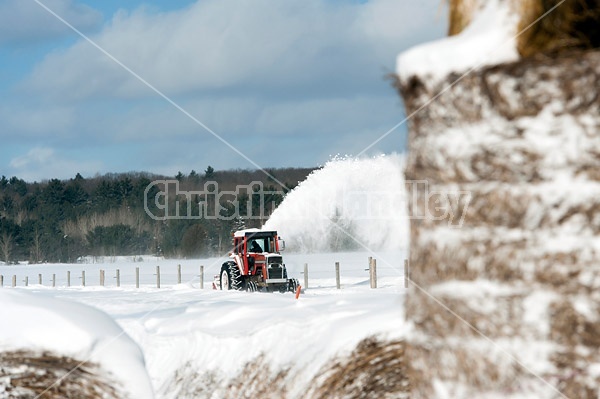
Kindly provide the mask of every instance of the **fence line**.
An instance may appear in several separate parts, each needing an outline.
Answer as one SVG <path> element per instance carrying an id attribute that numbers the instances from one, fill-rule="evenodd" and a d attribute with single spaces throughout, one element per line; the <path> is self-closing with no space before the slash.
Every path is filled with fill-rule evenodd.
<path id="1" fill-rule="evenodd" d="M 354 267 L 350 268 L 343 268 L 343 273 L 361 271 L 367 271 L 370 288 L 375 290 L 378 286 L 378 275 L 377 260 L 369 256 L 367 262 L 368 268 L 358 269 Z M 324 270 L 318 271 L 309 271 L 309 264 L 304 262 L 302 271 L 303 277 L 304 289 L 309 289 L 309 276 L 320 276 L 327 275 L 331 276 L 331 271 Z M 342 289 L 342 267 L 340 262 L 335 262 L 334 276 L 336 289 Z M 182 284 L 183 278 L 183 269 L 181 264 L 176 264 L 176 275 L 170 274 L 177 284 Z M 162 277 L 160 265 L 157 265 L 154 273 L 155 279 L 155 288 L 161 288 Z M 199 265 L 199 275 L 195 276 L 199 278 L 199 288 L 204 290 L 204 277 L 205 269 L 204 265 Z M 410 274 L 408 260 L 404 260 L 404 286 L 408 288 L 409 275 Z M 99 269 L 99 285 L 103 287 L 106 286 L 105 274 L 107 274 L 105 269 Z M 135 269 L 135 287 L 140 289 L 140 268 L 138 265 Z M 115 283 L 116 287 L 121 287 L 121 269 L 115 269 Z M 86 270 L 81 270 L 81 286 L 86 288 Z M 66 287 L 71 287 L 71 271 L 66 271 Z M 57 286 L 56 273 L 53 273 L 49 282 L 53 288 Z M 12 275 L 12 287 L 17 287 L 17 275 Z M 38 272 L 38 284 L 43 285 L 43 274 Z M 0 287 L 4 287 L 4 276 L 0 274 Z M 24 276 L 24 285 L 28 287 L 29 281 L 29 276 Z M 383 266 L 383 270 L 397 269 L 391 266 Z M 350 265 L 355 266 L 355 261 Z M 356 278 L 356 275 L 351 278 Z"/>

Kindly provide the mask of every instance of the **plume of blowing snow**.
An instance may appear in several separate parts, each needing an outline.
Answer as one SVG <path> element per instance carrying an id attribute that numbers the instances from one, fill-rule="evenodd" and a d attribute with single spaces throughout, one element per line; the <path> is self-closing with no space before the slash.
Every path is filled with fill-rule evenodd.
<path id="1" fill-rule="evenodd" d="M 408 248 L 408 223 L 403 172 L 404 168 L 404 160 L 401 155 L 393 154 L 364 159 L 348 158 L 337 158 L 330 161 L 322 168 L 313 172 L 297 187 L 287 195 L 284 201 L 274 212 L 265 225 L 265 229 L 277 230 L 285 240 L 289 250 L 301 252 L 317 252 L 355 250 L 391 250 Z"/>

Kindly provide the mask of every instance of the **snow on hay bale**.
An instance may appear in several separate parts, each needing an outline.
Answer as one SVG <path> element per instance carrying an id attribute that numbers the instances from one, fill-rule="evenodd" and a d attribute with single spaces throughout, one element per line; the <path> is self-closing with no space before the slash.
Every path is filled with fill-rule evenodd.
<path id="1" fill-rule="evenodd" d="M 400 340 L 389 340 L 374 336 L 362 339 L 349 354 L 338 354 L 331 358 L 308 380 L 299 375 L 292 367 L 278 367 L 262 353 L 242 366 L 244 378 L 239 380 L 239 373 L 229 374 L 212 370 L 203 370 L 190 363 L 185 364 L 175 372 L 174 378 L 163 389 L 167 398 L 206 397 L 225 399 L 253 398 L 270 399 L 310 398 L 317 399 L 351 399 L 410 398 L 410 388 L 407 374 L 408 370 L 406 363 L 404 342 Z"/>
<path id="2" fill-rule="evenodd" d="M 471 57 L 466 64 L 441 65 L 424 60 L 451 59 L 462 51 L 482 53 L 510 36 L 512 14 L 506 11 L 508 0 L 454 2 L 454 34 L 464 29 L 462 19 L 474 22 L 485 13 L 486 23 L 478 22 L 482 32 L 497 40 L 484 46 L 471 27 L 453 39 L 424 45 L 399 56 L 397 87 L 404 100 L 408 115 L 421 108 L 410 120 L 406 180 L 428 180 L 428 186 L 408 185 L 409 210 L 433 205 L 426 202 L 428 192 L 469 191 L 472 195 L 462 228 L 453 228 L 444 220 L 411 219 L 411 278 L 418 287 L 412 286 L 407 297 L 406 314 L 415 329 L 405 348 L 413 398 L 525 397 L 552 398 L 597 398 L 600 393 L 600 352 L 600 203 L 600 52 L 589 48 L 598 48 L 598 24 L 586 24 L 597 19 L 600 2 L 566 1 L 552 17 L 512 44 L 501 56 L 479 64 L 483 58 Z M 520 25 L 535 18 L 557 2 L 511 2 L 511 8 L 520 5 Z M 457 82 L 455 81 L 472 66 L 480 66 Z M 465 204 L 450 204 L 457 213 Z M 578 7 L 587 7 L 586 11 L 578 14 Z M 585 27 L 578 31 L 572 31 L 582 23 Z M 503 35 L 493 31 L 506 28 Z M 522 57 L 542 53 L 547 56 Z"/>
<path id="3" fill-rule="evenodd" d="M 556 56 L 574 51 L 596 49 L 600 47 L 600 2 L 596 0 L 567 0 L 555 9 L 556 2 L 536 0 L 465 0 L 451 1 L 450 16 L 450 31 L 453 35 L 438 41 L 417 46 L 403 53 L 398 57 L 396 70 L 399 78 L 403 85 L 407 85 L 410 79 L 417 77 L 430 87 L 437 84 L 450 74 L 462 75 L 470 70 L 519 61 L 523 58 Z"/>
<path id="4" fill-rule="evenodd" d="M 41 293 L 34 294 L 21 291 L 0 290 L 0 364 L 0 398 L 21 399 L 37 398 L 44 399 L 75 397 L 85 399 L 110 398 L 150 399 L 154 396 L 152 386 L 146 370 L 141 350 L 107 314 L 83 304 L 48 297 Z"/>
<path id="5" fill-rule="evenodd" d="M 520 54 L 525 57 L 540 53 L 551 54 L 578 49 L 591 49 L 600 47 L 600 3 L 596 0 L 567 0 L 553 11 L 549 12 L 559 1 L 529 0 L 503 0 L 509 1 L 512 8 L 519 16 L 517 28 L 519 32 L 526 30 L 519 37 L 517 46 Z M 485 0 L 448 0 L 449 6 L 449 35 L 456 35 L 463 31 L 469 24 L 482 6 Z M 532 24 L 548 11 L 549 13 L 537 23 Z"/>
<path id="6" fill-rule="evenodd" d="M 121 397 L 113 386 L 114 384 L 96 364 L 58 355 L 48 352 L 37 353 L 28 351 L 9 351 L 0 353 L 0 397 L 10 399 L 60 399 L 72 397 L 91 399 L 117 399 Z"/>

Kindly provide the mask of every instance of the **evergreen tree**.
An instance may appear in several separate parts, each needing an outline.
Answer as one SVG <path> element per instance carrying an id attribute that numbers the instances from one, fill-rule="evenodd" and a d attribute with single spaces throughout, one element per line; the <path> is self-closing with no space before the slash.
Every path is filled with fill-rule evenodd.
<path id="1" fill-rule="evenodd" d="M 197 183 L 200 181 L 200 177 L 196 171 L 192 169 L 188 177 L 191 182 L 193 183 Z"/>
<path id="2" fill-rule="evenodd" d="M 215 171 L 213 167 L 209 165 L 209 166 L 206 168 L 204 176 L 206 180 L 215 178 L 214 177 L 214 173 Z"/>
<path id="3" fill-rule="evenodd" d="M 16 177 L 12 177 L 9 181 L 9 184 L 12 190 L 21 196 L 22 196 L 26 195 L 27 191 L 27 183 L 23 180 Z"/>

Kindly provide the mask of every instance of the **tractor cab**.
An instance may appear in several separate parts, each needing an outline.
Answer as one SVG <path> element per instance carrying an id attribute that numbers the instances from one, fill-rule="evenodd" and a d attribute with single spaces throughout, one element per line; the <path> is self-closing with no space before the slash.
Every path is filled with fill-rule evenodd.
<path id="1" fill-rule="evenodd" d="M 236 258 L 243 267 L 242 275 L 261 275 L 266 279 L 268 278 L 267 267 L 267 260 L 270 260 L 269 264 L 277 263 L 282 264 L 280 253 L 279 242 L 276 231 L 262 231 L 255 229 L 238 231 L 234 235 L 234 253 L 229 257 Z"/>

